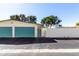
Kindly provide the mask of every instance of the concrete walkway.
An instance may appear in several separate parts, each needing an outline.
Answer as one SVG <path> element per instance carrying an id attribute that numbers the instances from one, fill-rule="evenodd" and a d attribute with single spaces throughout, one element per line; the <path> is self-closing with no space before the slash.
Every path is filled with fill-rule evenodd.
<path id="1" fill-rule="evenodd" d="M 1 51 L 0 49 L 0 53 L 79 53 L 79 49 L 2 49 Z"/>

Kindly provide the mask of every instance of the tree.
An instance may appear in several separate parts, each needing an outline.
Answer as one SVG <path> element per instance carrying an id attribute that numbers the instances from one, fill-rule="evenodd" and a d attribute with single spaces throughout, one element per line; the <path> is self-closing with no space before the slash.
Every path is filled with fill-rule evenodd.
<path id="1" fill-rule="evenodd" d="M 27 16 L 28 20 L 29 18 L 30 23 L 36 23 L 36 21 L 37 17 L 35 16 L 34 16 L 30 15 L 32 16 Z"/>
<path id="2" fill-rule="evenodd" d="M 25 22 L 36 23 L 36 21 L 37 17 L 35 16 L 27 16 L 27 17 L 23 14 L 19 14 L 21 15 L 11 15 L 10 18 L 12 20 L 16 20 Z"/>
<path id="3" fill-rule="evenodd" d="M 28 20 L 24 14 L 20 14 L 19 17 L 20 17 L 20 21 L 27 22 Z"/>
<path id="4" fill-rule="evenodd" d="M 10 16 L 10 19 L 13 20 L 24 21 L 26 21 L 27 18 L 26 17 L 24 14 L 19 14 L 21 15 L 14 15 Z"/>
<path id="5" fill-rule="evenodd" d="M 77 21 L 76 26 L 79 26 L 79 22 L 78 23 Z"/>
<path id="6" fill-rule="evenodd" d="M 48 26 L 57 25 L 62 21 L 60 20 L 59 20 L 57 16 L 55 16 L 51 15 L 51 16 L 44 17 L 41 21 L 41 25 L 42 24 L 48 27 Z"/>
<path id="7" fill-rule="evenodd" d="M 17 15 L 13 15 L 9 17 L 11 18 L 9 19 L 14 20 L 20 20 L 20 17 Z"/>

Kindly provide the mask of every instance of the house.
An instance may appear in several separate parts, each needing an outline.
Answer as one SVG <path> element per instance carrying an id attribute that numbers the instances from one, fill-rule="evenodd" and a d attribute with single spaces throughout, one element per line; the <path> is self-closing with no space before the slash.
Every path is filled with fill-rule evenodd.
<path id="1" fill-rule="evenodd" d="M 4 21 L 0 21 L 0 37 L 40 37 L 41 35 L 41 26 L 37 24 L 27 23 L 19 21 L 13 20 L 2 20 Z"/>

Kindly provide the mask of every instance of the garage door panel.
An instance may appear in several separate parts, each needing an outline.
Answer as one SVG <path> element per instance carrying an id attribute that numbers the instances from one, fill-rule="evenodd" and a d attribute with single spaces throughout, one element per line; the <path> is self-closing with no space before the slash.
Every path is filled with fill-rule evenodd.
<path id="1" fill-rule="evenodd" d="M 15 27 L 15 36 L 18 37 L 34 37 L 34 32 L 35 34 L 34 30 L 34 27 Z"/>
<path id="2" fill-rule="evenodd" d="M 0 37 L 12 37 L 12 27 L 0 27 Z"/>

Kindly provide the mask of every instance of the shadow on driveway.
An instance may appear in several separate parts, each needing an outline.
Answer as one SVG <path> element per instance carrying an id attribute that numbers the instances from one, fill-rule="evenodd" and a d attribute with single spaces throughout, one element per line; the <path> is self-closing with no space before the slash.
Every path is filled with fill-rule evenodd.
<path id="1" fill-rule="evenodd" d="M 58 42 L 54 39 L 50 38 L 0 38 L 0 44 L 12 44 L 16 45 L 23 44 L 28 44 L 41 43 L 56 43 Z"/>

